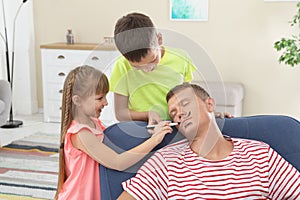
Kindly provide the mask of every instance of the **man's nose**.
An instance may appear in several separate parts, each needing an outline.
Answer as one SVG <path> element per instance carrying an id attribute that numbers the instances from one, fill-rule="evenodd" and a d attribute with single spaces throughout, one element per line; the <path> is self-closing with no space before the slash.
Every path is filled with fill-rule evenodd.
<path id="1" fill-rule="evenodd" d="M 184 119 L 184 117 L 186 114 L 187 113 L 182 110 L 181 109 L 178 113 L 178 118 L 180 122 L 182 119 L 183 117 Z"/>

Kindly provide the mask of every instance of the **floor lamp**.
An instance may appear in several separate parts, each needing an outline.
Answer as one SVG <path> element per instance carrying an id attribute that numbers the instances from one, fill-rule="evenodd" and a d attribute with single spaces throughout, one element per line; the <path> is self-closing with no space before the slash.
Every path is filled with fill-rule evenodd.
<path id="1" fill-rule="evenodd" d="M 11 71 L 11 75 L 10 72 L 10 65 L 9 54 L 8 41 L 7 32 L 5 15 L 4 0 L 2 0 L 3 16 L 4 26 L 5 36 L 4 38 L 2 34 L 1 36 L 4 41 L 5 41 L 6 53 L 6 59 L 7 75 L 7 79 L 10 83 L 11 89 L 12 92 L 13 88 L 13 84 L 14 64 L 14 60 L 15 34 L 15 23 L 18 15 L 20 11 L 23 4 L 27 2 L 27 0 L 23 0 L 18 9 L 14 18 L 13 31 L 13 37 L 12 54 L 12 58 L 11 65 L 12 63 Z M 13 119 L 13 104 L 11 101 L 11 106 L 10 111 L 9 118 L 6 124 L 0 127 L 3 128 L 16 128 L 22 125 L 23 123 L 22 121 Z"/>

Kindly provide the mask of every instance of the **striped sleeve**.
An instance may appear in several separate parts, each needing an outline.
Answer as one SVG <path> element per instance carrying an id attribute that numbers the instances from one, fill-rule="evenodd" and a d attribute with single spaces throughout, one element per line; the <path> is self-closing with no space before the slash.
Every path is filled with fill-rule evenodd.
<path id="1" fill-rule="evenodd" d="M 136 199 L 167 199 L 167 186 L 168 182 L 166 165 L 162 153 L 157 152 L 152 156 L 150 157 L 144 165 L 140 168 L 135 177 L 132 178 L 122 183 L 123 189 Z"/>
<path id="2" fill-rule="evenodd" d="M 299 171 L 295 168 L 270 147 L 269 152 L 269 193 L 271 198 L 274 199 L 300 199 L 300 175 Z"/>

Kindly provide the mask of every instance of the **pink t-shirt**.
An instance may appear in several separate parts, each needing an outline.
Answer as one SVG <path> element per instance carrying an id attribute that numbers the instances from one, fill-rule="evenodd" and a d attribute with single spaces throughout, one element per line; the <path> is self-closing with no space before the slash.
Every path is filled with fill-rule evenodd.
<path id="1" fill-rule="evenodd" d="M 105 128 L 101 123 L 99 119 L 93 119 L 97 129 L 90 128 L 89 126 L 77 123 L 73 120 L 67 132 L 65 139 L 64 147 L 65 157 L 65 167 L 66 171 L 67 179 L 64 183 L 58 199 L 62 200 L 65 199 L 76 199 L 85 200 L 100 199 L 100 187 L 99 170 L 99 166 L 97 162 L 90 157 L 85 153 L 73 147 L 71 140 L 71 136 L 78 133 L 80 130 L 85 129 L 90 130 L 91 134 L 95 134 L 102 143 L 104 136 L 103 131 Z"/>

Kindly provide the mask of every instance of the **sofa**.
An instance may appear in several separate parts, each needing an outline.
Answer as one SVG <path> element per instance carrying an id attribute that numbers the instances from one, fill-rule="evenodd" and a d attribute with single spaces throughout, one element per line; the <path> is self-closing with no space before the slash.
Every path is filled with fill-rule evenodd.
<path id="1" fill-rule="evenodd" d="M 233 137 L 253 139 L 262 141 L 268 144 L 300 171 L 300 122 L 293 118 L 288 116 L 278 115 L 258 115 L 256 116 L 239 117 L 233 118 L 217 119 L 217 123 L 223 134 Z M 121 171 L 112 170 L 100 165 L 101 199 L 110 200 L 116 199 L 123 192 L 121 183 L 134 175 L 138 169 L 145 161 L 149 157 L 158 149 L 166 145 L 183 139 L 183 135 L 174 128 L 173 129 L 173 134 L 167 134 L 162 142 L 149 153 L 143 160 L 126 170 L 121 172 Z M 121 122 L 110 126 L 104 131 L 105 135 L 104 143 L 119 152 L 129 149 L 139 144 L 148 138 L 149 135 L 145 127 L 147 122 L 135 121 L 129 121 L 127 122 Z"/>
<path id="2" fill-rule="evenodd" d="M 5 80 L 0 80 L 0 126 L 1 126 L 6 123 L 7 119 L 8 120 L 11 102 L 11 90 L 9 82 Z"/>
<path id="3" fill-rule="evenodd" d="M 242 116 L 243 108 L 244 91 L 244 87 L 242 83 L 236 82 L 223 82 L 201 81 L 194 81 L 192 82 L 198 85 L 199 85 L 205 89 L 215 100 L 216 106 L 215 110 L 219 112 L 227 112 L 231 114 L 236 117 L 238 117 Z"/>

